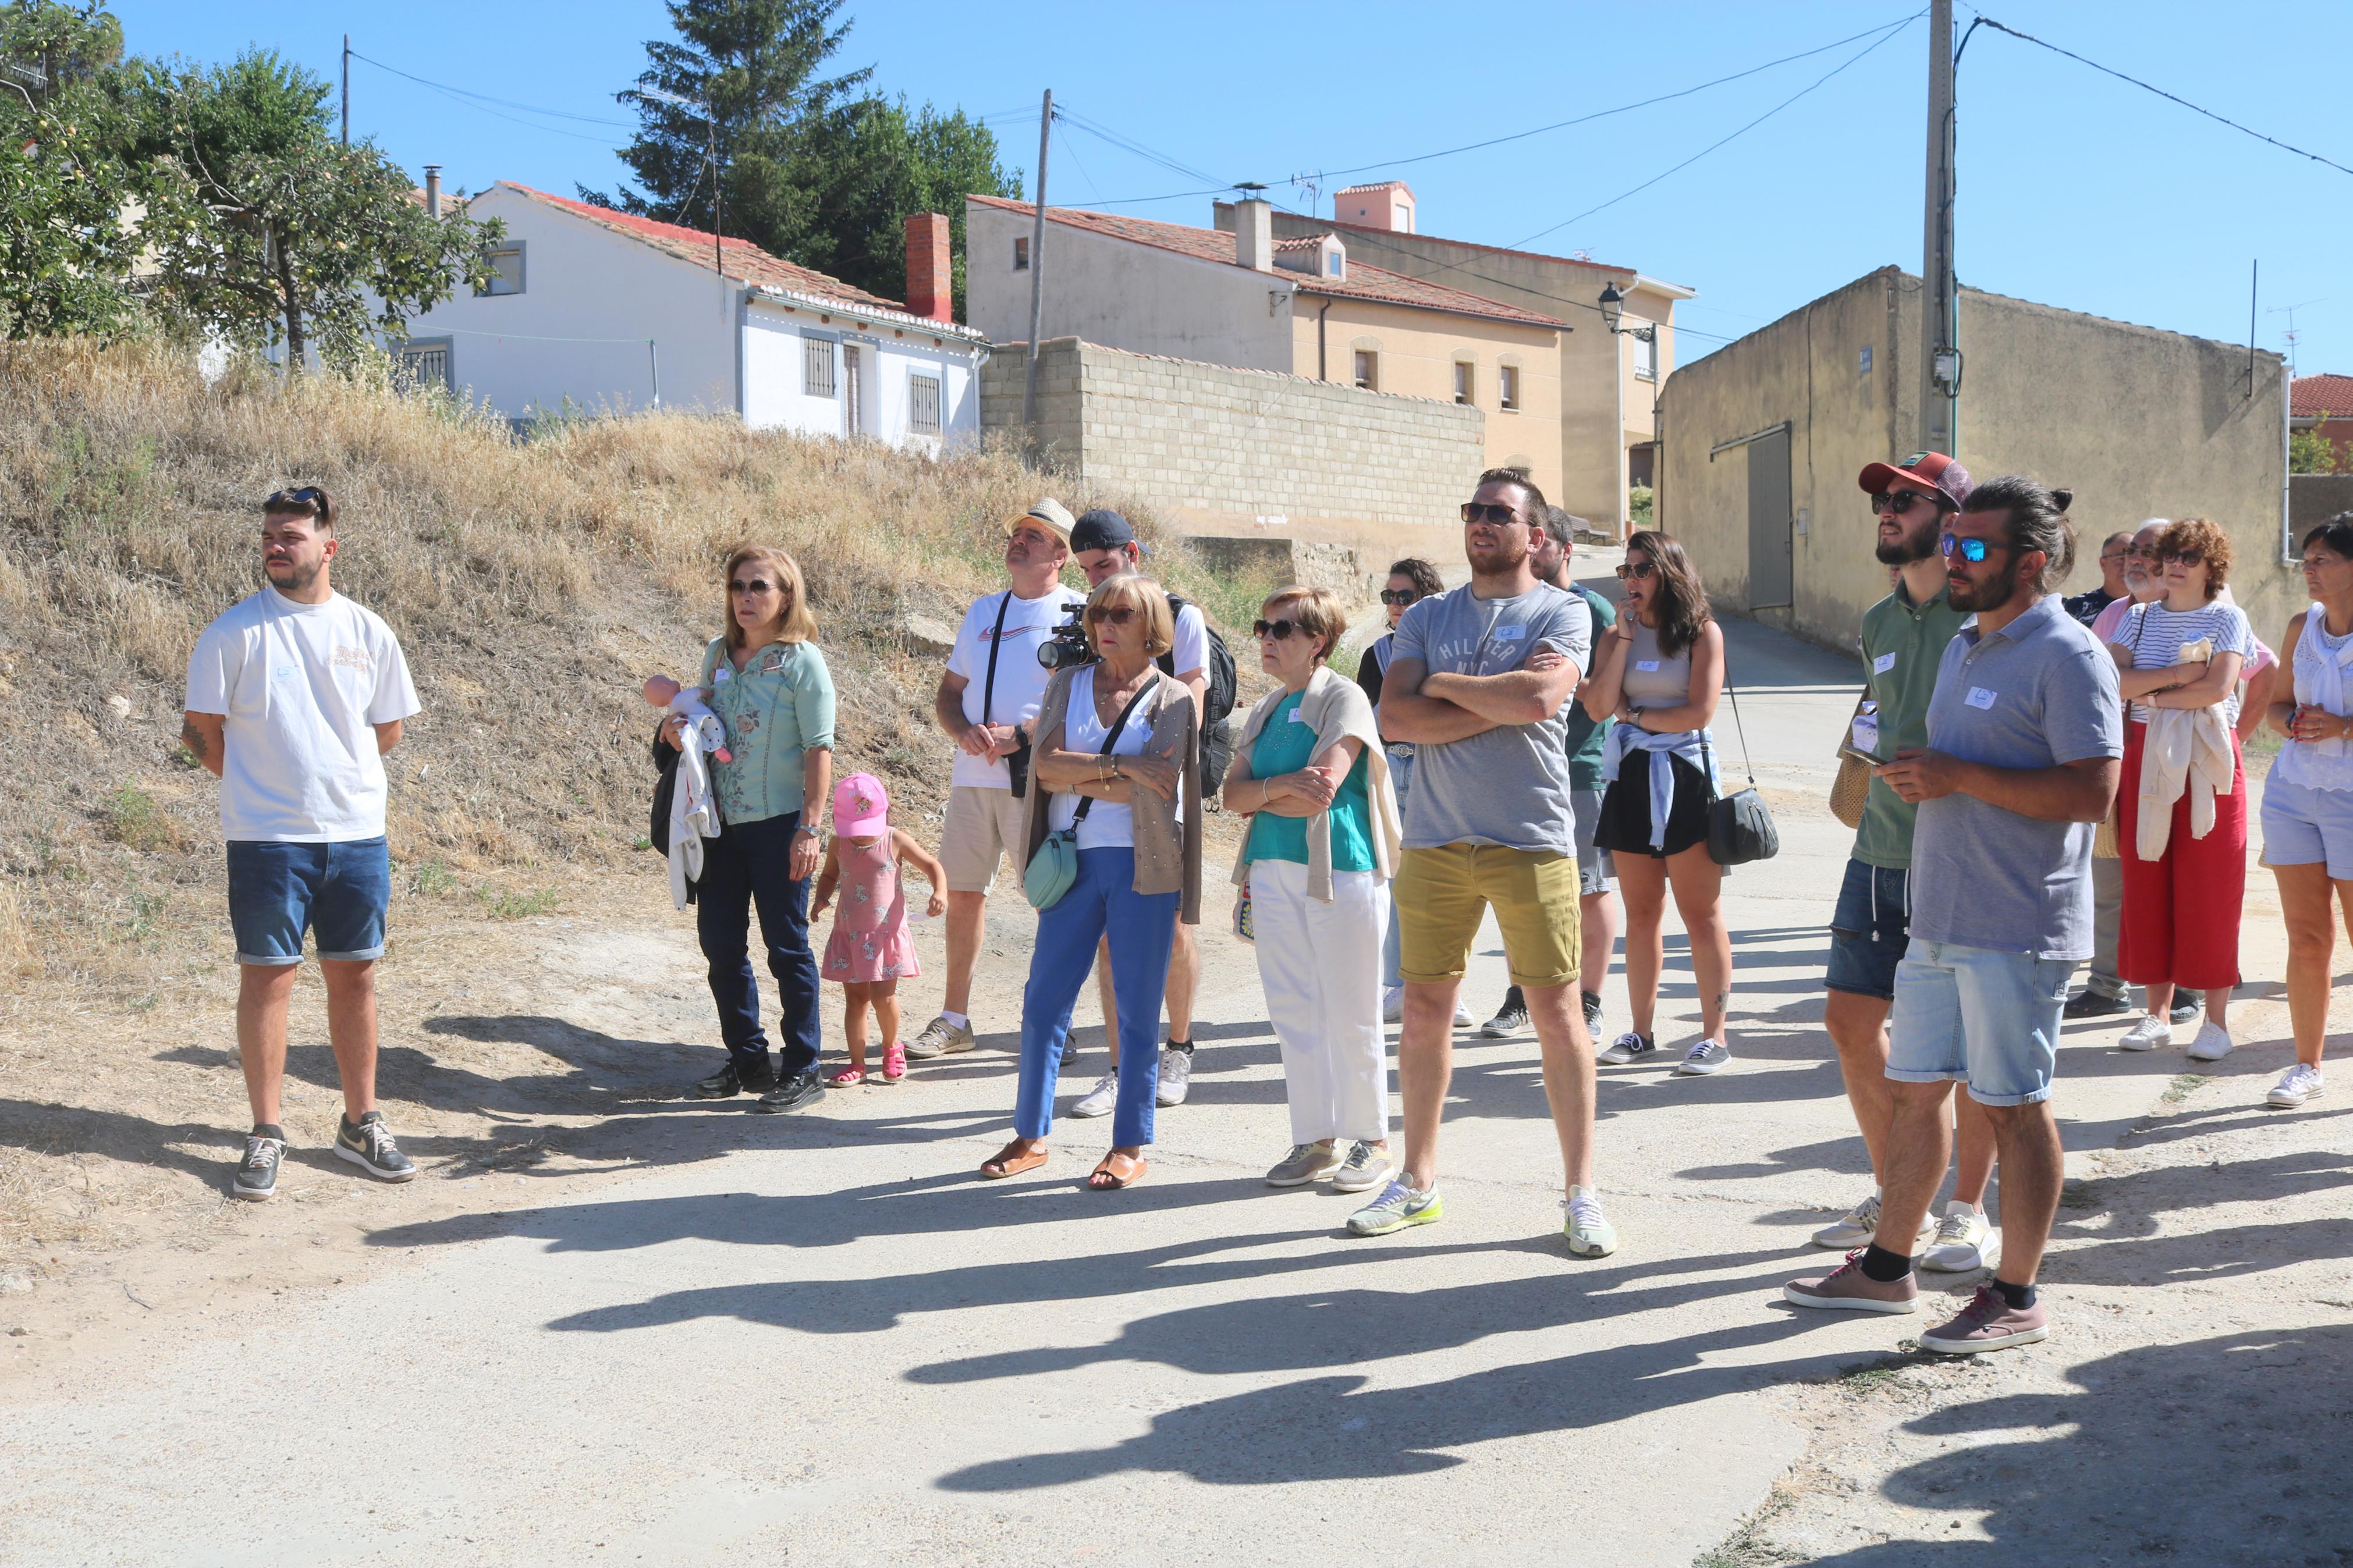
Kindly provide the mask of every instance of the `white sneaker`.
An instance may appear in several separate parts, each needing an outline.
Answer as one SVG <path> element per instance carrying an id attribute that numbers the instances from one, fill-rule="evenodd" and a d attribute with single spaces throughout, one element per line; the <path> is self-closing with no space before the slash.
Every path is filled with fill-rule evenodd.
<path id="1" fill-rule="evenodd" d="M 1097 1118 L 1110 1113 L 1115 1107 L 1118 1090 L 1118 1077 L 1115 1070 L 1103 1075 L 1091 1090 L 1071 1106 L 1068 1114 L 1076 1118 Z"/>
<path id="2" fill-rule="evenodd" d="M 1590 1187 L 1574 1186 L 1561 1206 L 1565 1214 L 1564 1231 L 1569 1252 L 1577 1257 L 1599 1258 L 1614 1252 L 1618 1246 L 1617 1231 L 1603 1213 L 1597 1194 Z"/>
<path id="3" fill-rule="evenodd" d="M 1837 1222 L 1814 1233 L 1811 1237 L 1812 1244 L 1824 1248 L 1843 1251 L 1868 1245 L 1874 1240 L 1881 1222 L 1882 1198 L 1875 1192 L 1860 1202 Z M 1924 1244 L 1932 1233 L 1934 1220 L 1925 1216 L 1916 1239 Z"/>
<path id="4" fill-rule="evenodd" d="M 1363 1141 L 1353 1142 L 1346 1158 L 1330 1179 L 1335 1191 L 1354 1193 L 1385 1184 L 1390 1176 L 1391 1167 L 1388 1151 Z"/>
<path id="5" fill-rule="evenodd" d="M 2147 1051 L 2170 1046 L 2172 1042 L 2172 1026 L 2165 1016 L 2152 1014 L 2145 1014 L 2139 1022 L 2117 1041 L 2118 1048 L 2129 1051 Z"/>
<path id="6" fill-rule="evenodd" d="M 2299 1062 L 2291 1067 L 2268 1093 L 2265 1103 L 2272 1108 L 2292 1109 L 2298 1107 L 2325 1091 L 2325 1081 L 2322 1072 L 2317 1068 Z"/>
<path id="7" fill-rule="evenodd" d="M 1458 1001 L 1453 1018 L 1452 1027 L 1456 1029 L 1469 1029 L 1474 1026 L 1476 1021 L 1472 1017 L 1466 1005 Z"/>
<path id="8" fill-rule="evenodd" d="M 1158 1108 L 1166 1109 L 1183 1104 L 1187 1097 L 1192 1057 L 1190 1052 L 1164 1047 L 1160 1053 L 1155 1090 L 1155 1103 Z"/>
<path id="9" fill-rule="evenodd" d="M 1382 1016 L 1384 1023 L 1397 1023 L 1401 1021 L 1404 988 L 1400 985 L 1385 988 L 1382 998 Z"/>
<path id="10" fill-rule="evenodd" d="M 1991 1260 L 1986 1256 L 1986 1245 L 1991 1234 L 1990 1223 L 1978 1207 L 1957 1199 L 1949 1201 L 1931 1243 L 1921 1257 L 1919 1267 L 1925 1269 L 1950 1273 L 1970 1272 L 1988 1266 Z"/>
<path id="11" fill-rule="evenodd" d="M 2201 1026 L 2198 1033 L 2187 1048 L 2187 1054 L 2191 1059 L 2209 1062 L 2221 1060 L 2234 1049 L 2234 1044 L 2224 1026 L 2212 1021 L 2211 1016 Z"/>

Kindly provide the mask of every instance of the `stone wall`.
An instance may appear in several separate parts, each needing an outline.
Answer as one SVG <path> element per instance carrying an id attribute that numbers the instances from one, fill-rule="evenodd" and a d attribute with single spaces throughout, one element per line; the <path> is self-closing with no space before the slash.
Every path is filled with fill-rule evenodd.
<path id="1" fill-rule="evenodd" d="M 1222 520 L 1306 520 L 1450 526 L 1483 463 L 1485 416 L 1477 408 L 1377 393 L 1293 376 L 1131 353 L 1063 338 L 1045 342 L 1039 358 L 1039 435 L 1047 457 L 1093 488 L 1120 490 L 1200 522 Z M 1019 433 L 1025 374 L 1023 344 L 999 344 L 982 374 L 983 429 Z"/>

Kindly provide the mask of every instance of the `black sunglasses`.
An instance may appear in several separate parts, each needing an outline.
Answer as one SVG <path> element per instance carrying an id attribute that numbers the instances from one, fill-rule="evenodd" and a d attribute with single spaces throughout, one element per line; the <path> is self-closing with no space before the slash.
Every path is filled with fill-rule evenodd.
<path id="1" fill-rule="evenodd" d="M 1482 520 L 1496 525 L 1513 524 L 1522 521 L 1515 506 L 1505 503 L 1481 503 L 1474 500 L 1461 503 L 1461 513 L 1463 523 L 1470 524 Z"/>
<path id="2" fill-rule="evenodd" d="M 329 518 L 332 504 L 325 491 L 318 487 L 303 487 L 296 489 L 274 491 L 263 504 L 264 514 L 279 512 L 296 512 L 307 510 L 313 510 L 322 521 Z"/>
<path id="3" fill-rule="evenodd" d="M 1380 602 L 1386 605 L 1409 605 L 1417 602 L 1421 595 L 1418 590 L 1396 590 L 1383 589 L 1378 595 Z"/>
<path id="4" fill-rule="evenodd" d="M 764 578 L 756 578 L 748 582 L 741 580 L 731 581 L 729 586 L 732 593 L 741 594 L 765 595 L 773 589 L 789 595 L 790 591 Z"/>
<path id="5" fill-rule="evenodd" d="M 1898 489 L 1894 491 L 1873 493 L 1870 499 L 1875 514 L 1883 512 L 1899 516 L 1908 510 L 1915 502 L 1924 500 L 1937 502 L 1939 498 L 1906 489 Z"/>
<path id="6" fill-rule="evenodd" d="M 2158 552 L 2158 559 L 2163 563 L 2178 562 L 2188 566 L 2196 566 L 2203 563 L 2205 557 L 2202 550 L 2191 549 L 2168 549 Z"/>
<path id="7" fill-rule="evenodd" d="M 1298 623 L 1288 618 L 1271 621 L 1260 619 L 1254 621 L 1252 628 L 1254 636 L 1261 639 L 1271 638 L 1278 641 L 1286 640 L 1295 632 L 1303 630 Z"/>

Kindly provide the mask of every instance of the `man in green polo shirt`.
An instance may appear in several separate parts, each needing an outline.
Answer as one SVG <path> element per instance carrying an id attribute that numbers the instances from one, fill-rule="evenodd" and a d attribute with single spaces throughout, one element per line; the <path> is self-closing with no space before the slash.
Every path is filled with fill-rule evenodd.
<path id="1" fill-rule="evenodd" d="M 1884 1075 L 1895 971 L 1909 942 L 1912 848 L 1916 808 L 1874 776 L 1833 916 L 1824 1026 L 1837 1049 L 1845 1089 L 1869 1152 L 1874 1182 L 1873 1194 L 1812 1238 L 1817 1246 L 1845 1250 L 1868 1244 L 1878 1227 L 1884 1146 L 1894 1101 Z M 1861 471 L 1859 487 L 1871 497 L 1877 522 L 1876 559 L 1899 572 L 1896 589 L 1864 613 L 1861 640 L 1872 710 L 1857 719 L 1852 743 L 1883 759 L 1926 745 L 1927 714 L 1944 650 L 1968 616 L 1950 605 L 1939 534 L 1969 495 L 1972 481 L 1960 463 L 1941 453 L 1920 453 L 1897 465 L 1873 463 Z M 1963 1095 L 1958 1100 L 1960 1179 L 1942 1221 L 1922 1230 L 1923 1268 L 1977 1269 L 1989 1231 L 1980 1205 L 1994 1158 L 1992 1130 L 1982 1110 Z"/>
<path id="2" fill-rule="evenodd" d="M 1569 706 L 1565 745 L 1568 755 L 1580 889 L 1581 1004 L 1588 1032 L 1598 1039 L 1601 1025 L 1601 993 L 1619 933 L 1618 910 L 1609 884 L 1615 872 L 1611 855 L 1595 845 L 1603 783 L 1601 773 L 1609 721 L 1594 721 L 1574 701 Z M 1530 559 L 1538 580 L 1579 595 L 1592 615 L 1595 638 L 1616 623 L 1617 612 L 1609 599 L 1573 580 L 1569 566 L 1576 531 L 1587 524 L 1557 506 L 1546 506 L 1545 526 Z M 1504 1038 L 1527 1029 L 1530 1020 L 1520 987 L 1512 985 L 1496 1015 L 1479 1029 L 1482 1037 Z"/>

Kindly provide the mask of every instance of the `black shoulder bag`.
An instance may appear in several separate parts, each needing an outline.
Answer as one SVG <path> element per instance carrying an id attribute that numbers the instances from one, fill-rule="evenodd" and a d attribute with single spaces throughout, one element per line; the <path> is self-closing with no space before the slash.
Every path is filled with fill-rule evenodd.
<path id="1" fill-rule="evenodd" d="M 1749 785 L 1728 796 L 1719 795 L 1709 804 L 1707 844 L 1711 858 L 1720 866 L 1729 867 L 1773 858 L 1779 850 L 1778 830 L 1757 788 L 1739 712 L 1736 689 L 1726 671 L 1725 692 L 1731 699 L 1745 765 Z"/>

